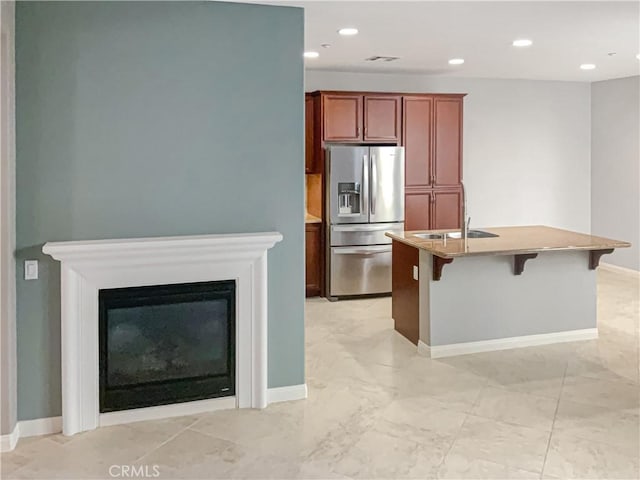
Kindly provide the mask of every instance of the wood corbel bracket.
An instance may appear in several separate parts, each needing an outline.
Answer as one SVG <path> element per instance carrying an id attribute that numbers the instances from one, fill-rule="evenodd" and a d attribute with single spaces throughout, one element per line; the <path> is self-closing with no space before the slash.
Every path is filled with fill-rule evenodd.
<path id="1" fill-rule="evenodd" d="M 439 281 L 441 278 L 443 266 L 452 262 L 454 258 L 444 258 L 434 255 L 433 256 L 433 281 Z"/>
<path id="2" fill-rule="evenodd" d="M 612 253 L 615 250 L 612 248 L 608 248 L 610 249 L 592 250 L 589 253 L 589 269 L 592 270 L 596 269 L 598 267 L 601 256 L 603 255 Z"/>
<path id="3" fill-rule="evenodd" d="M 527 254 L 518 254 L 514 255 L 514 275 L 521 275 L 524 270 L 525 261 L 536 258 L 539 255 L 536 253 L 529 253 Z"/>

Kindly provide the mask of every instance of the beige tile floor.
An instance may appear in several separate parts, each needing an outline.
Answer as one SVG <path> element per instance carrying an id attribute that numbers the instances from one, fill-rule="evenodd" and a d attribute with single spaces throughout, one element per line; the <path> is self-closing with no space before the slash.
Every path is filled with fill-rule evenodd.
<path id="1" fill-rule="evenodd" d="M 378 478 L 484 478 L 507 479 L 530 478 L 628 479 L 639 478 L 639 442 L 638 309 L 638 279 L 601 270 L 598 274 L 599 340 L 431 360 L 417 355 L 415 347 L 393 331 L 388 298 L 330 303 L 319 298 L 307 302 L 306 316 L 307 376 L 309 399 L 272 405 L 264 411 L 239 410 L 105 428 L 68 438 L 59 435 L 22 439 L 14 452 L 2 455 L 2 478 L 108 478 L 111 465 L 147 466 L 147 475 L 163 479 L 248 478 Z M 121 474 L 120 466 L 111 473 Z"/>

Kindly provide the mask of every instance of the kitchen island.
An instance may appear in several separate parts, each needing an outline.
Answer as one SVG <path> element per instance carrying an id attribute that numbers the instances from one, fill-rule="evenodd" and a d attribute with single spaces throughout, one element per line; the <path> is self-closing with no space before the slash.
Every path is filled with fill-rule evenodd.
<path id="1" fill-rule="evenodd" d="M 612 253 L 615 248 L 629 247 L 630 243 L 544 226 L 485 228 L 476 233 L 484 238 L 449 238 L 446 231 L 412 232 L 386 232 L 393 241 L 392 277 L 392 313 L 396 330 L 416 344 L 421 352 L 434 358 L 476 352 L 596 338 L 596 268 L 602 255 Z M 460 236 L 458 231 L 448 231 L 451 236 Z"/>

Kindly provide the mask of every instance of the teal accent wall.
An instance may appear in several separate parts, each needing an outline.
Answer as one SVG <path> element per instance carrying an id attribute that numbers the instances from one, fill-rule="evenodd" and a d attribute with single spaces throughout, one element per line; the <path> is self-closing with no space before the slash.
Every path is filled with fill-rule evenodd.
<path id="1" fill-rule="evenodd" d="M 303 10 L 299 8 L 208 2 L 18 2 L 16 18 L 17 246 L 18 417 L 22 420 L 60 415 L 60 265 L 40 252 L 44 242 L 53 241 L 279 230 L 285 238 L 269 252 L 269 387 L 304 383 L 304 293 Z M 32 281 L 23 280 L 24 259 L 40 259 L 40 279 Z"/>

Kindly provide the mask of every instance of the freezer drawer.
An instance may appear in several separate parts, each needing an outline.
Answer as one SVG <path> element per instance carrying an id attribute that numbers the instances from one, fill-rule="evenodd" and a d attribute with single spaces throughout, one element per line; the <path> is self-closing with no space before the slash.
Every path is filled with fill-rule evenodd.
<path id="1" fill-rule="evenodd" d="M 379 224 L 338 225 L 330 225 L 329 240 L 331 246 L 375 245 L 392 243 L 392 239 L 384 235 L 386 231 L 404 231 L 404 223 L 383 223 Z"/>
<path id="2" fill-rule="evenodd" d="M 391 293 L 391 245 L 376 245 L 370 246 L 335 247 L 330 248 L 330 273 L 329 296 L 338 296 L 383 293 Z"/>

